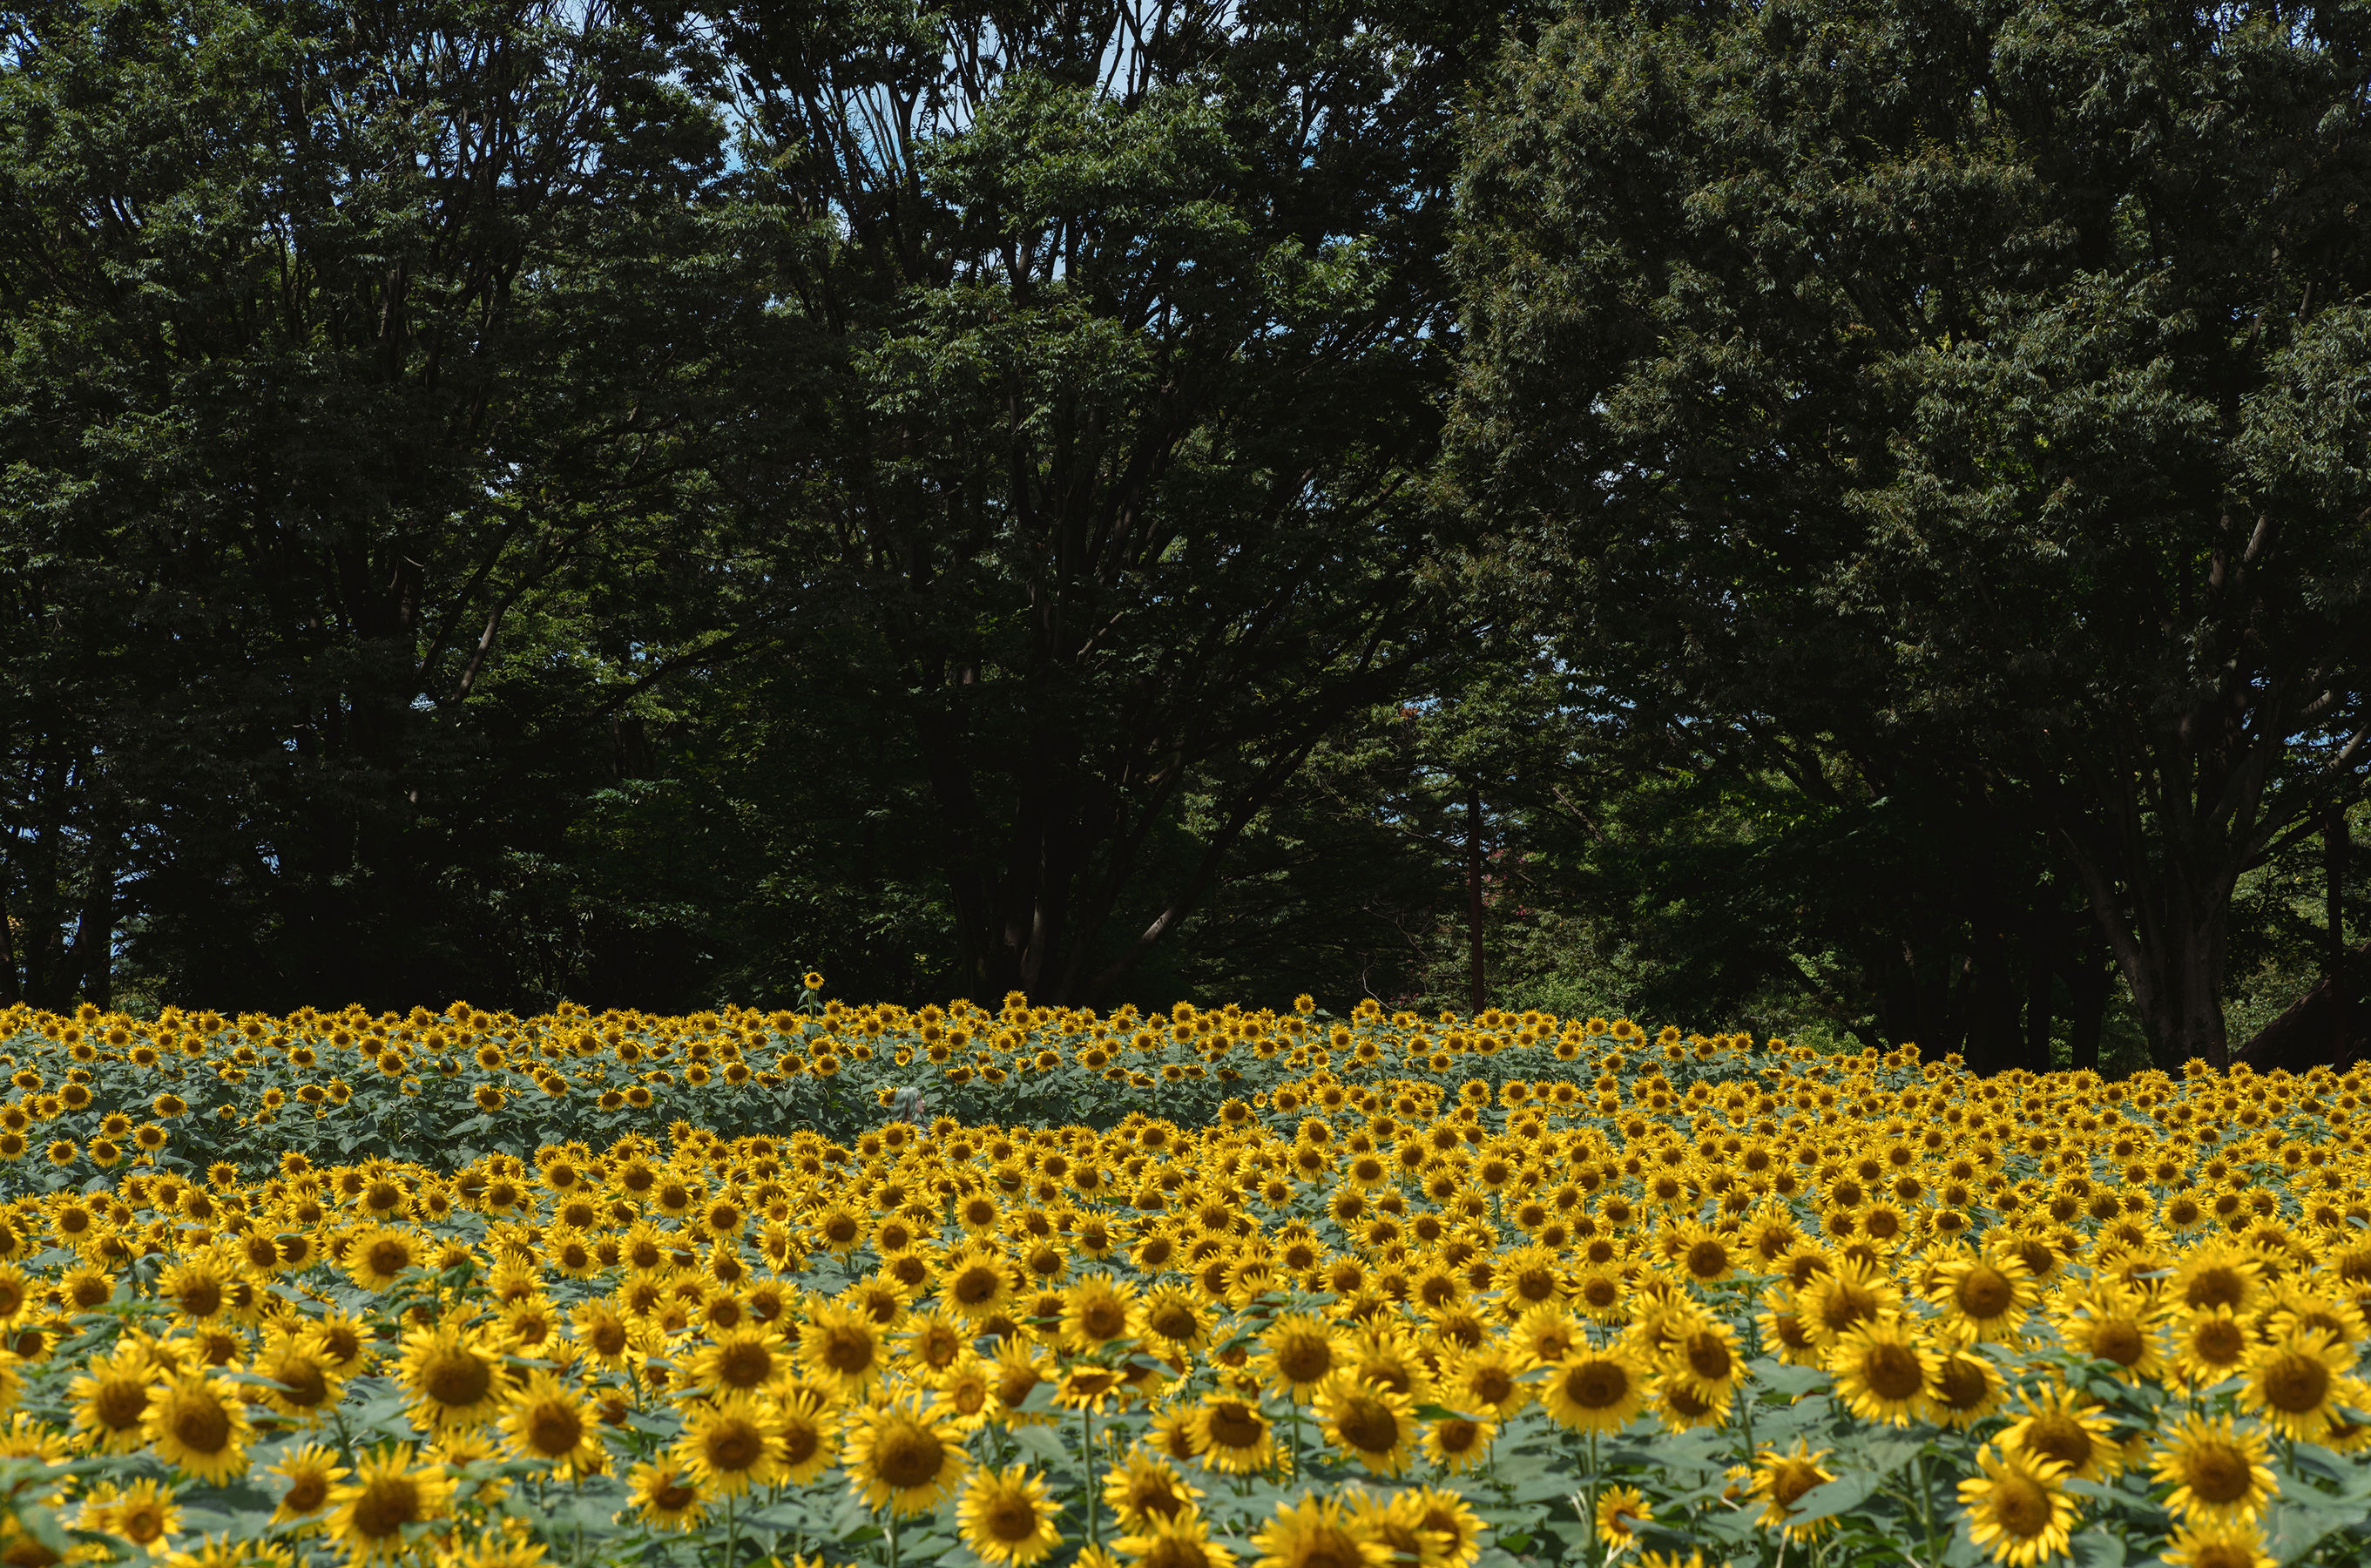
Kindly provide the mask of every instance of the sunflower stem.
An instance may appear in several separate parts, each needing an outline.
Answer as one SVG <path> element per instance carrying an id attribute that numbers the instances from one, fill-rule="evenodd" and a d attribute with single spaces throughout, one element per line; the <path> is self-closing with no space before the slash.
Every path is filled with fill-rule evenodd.
<path id="1" fill-rule="evenodd" d="M 1090 1403 L 1081 1407 L 1082 1446 L 1081 1466 L 1085 1480 L 1087 1526 L 1090 1547 L 1100 1546 L 1098 1498 L 1100 1491 L 1094 1470 L 1093 1411 Z"/>

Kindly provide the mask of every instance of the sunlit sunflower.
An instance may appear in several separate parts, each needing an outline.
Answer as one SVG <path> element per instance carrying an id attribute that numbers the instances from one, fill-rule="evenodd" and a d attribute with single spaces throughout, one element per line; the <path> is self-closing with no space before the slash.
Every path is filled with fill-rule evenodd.
<path id="1" fill-rule="evenodd" d="M 1956 1257 L 1936 1269 L 1926 1297 L 1944 1308 L 1948 1320 L 1979 1341 L 2000 1340 L 2014 1334 L 2024 1321 L 2035 1300 L 2026 1262 L 2015 1253 L 2004 1251 L 1983 1257 Z"/>
<path id="2" fill-rule="evenodd" d="M 1926 1390 L 1927 1418 L 1940 1424 L 1962 1431 L 1996 1411 L 2006 1398 L 2007 1387 L 1999 1365 L 1971 1343 L 1948 1340 L 1936 1348 Z"/>
<path id="3" fill-rule="evenodd" d="M 92 1359 L 85 1372 L 75 1376 L 68 1390 L 74 1433 L 84 1446 L 98 1453 L 129 1454 L 145 1445 L 145 1419 L 159 1373 L 148 1352 L 140 1344 L 126 1339 L 110 1354 Z"/>
<path id="4" fill-rule="evenodd" d="M 1834 1517 L 1794 1523 L 1794 1504 L 1813 1489 L 1835 1479 L 1834 1473 L 1821 1463 L 1828 1450 L 1810 1450 L 1804 1439 L 1798 1438 L 1785 1454 L 1767 1446 L 1759 1451 L 1751 1474 L 1749 1494 L 1764 1504 L 1758 1522 L 1765 1528 L 1779 1530 L 1786 1540 L 1814 1540 L 1834 1527 Z"/>
<path id="5" fill-rule="evenodd" d="M 691 1387 L 711 1389 L 723 1397 L 755 1396 L 792 1372 L 791 1355 L 781 1334 L 762 1328 L 748 1328 L 727 1332 L 699 1347 L 689 1358 L 686 1373 Z"/>
<path id="6" fill-rule="evenodd" d="M 1698 1402 L 1728 1406 L 1745 1374 L 1745 1362 L 1733 1329 L 1727 1323 L 1712 1317 L 1692 1314 L 1674 1322 L 1672 1339 L 1662 1348 L 1664 1379 L 1684 1386 Z"/>
<path id="7" fill-rule="evenodd" d="M 968 1247 L 953 1254 L 941 1272 L 938 1283 L 940 1301 L 969 1322 L 980 1323 L 1012 1307 L 1014 1290 L 1011 1265 L 1001 1253 L 986 1247 Z"/>
<path id="8" fill-rule="evenodd" d="M 2354 1360 L 2353 1351 L 2336 1337 L 2319 1330 L 2302 1330 L 2251 1350 L 2243 1365 L 2239 1403 L 2291 1440 L 2316 1442 L 2340 1420 L 2339 1405 L 2358 1407 L 2367 1401 L 2358 1383 L 2347 1374 Z"/>
<path id="9" fill-rule="evenodd" d="M 315 1443 L 283 1451 L 279 1460 L 266 1472 L 285 1483 L 270 1521 L 278 1526 L 315 1521 L 329 1503 L 334 1484 L 352 1472 L 338 1462 L 337 1451 Z"/>
<path id="10" fill-rule="evenodd" d="M 2166 1505 L 2179 1517 L 2190 1523 L 2246 1525 L 2255 1520 L 2280 1488 L 2273 1471 L 2264 1463 L 2268 1440 L 2261 1430 L 2236 1432 L 2229 1414 L 2211 1418 L 2192 1412 L 2162 1436 L 2152 1458 L 2152 1474 L 2157 1481 L 2173 1486 Z"/>
<path id="11" fill-rule="evenodd" d="M 1392 1555 L 1386 1543 L 1356 1528 L 1354 1519 L 1338 1498 L 1310 1493 L 1296 1504 L 1279 1502 L 1273 1515 L 1254 1533 L 1255 1568 L 1391 1568 Z"/>
<path id="12" fill-rule="evenodd" d="M 782 1460 L 784 1479 L 794 1485 L 808 1485 L 839 1460 L 840 1422 L 821 1390 L 799 1385 L 782 1386 L 771 1400 L 769 1423 Z"/>
<path id="13" fill-rule="evenodd" d="M 2062 1342 L 2075 1353 L 2110 1364 L 2122 1381 L 2140 1383 L 2159 1379 L 2166 1370 L 2157 1322 L 2161 1311 L 2145 1297 L 2121 1285 L 2096 1281 L 2088 1285 L 2068 1289 L 2059 1299 L 2055 1315 Z"/>
<path id="14" fill-rule="evenodd" d="M 2173 1376 L 2194 1391 L 2201 1391 L 2236 1375 L 2256 1342 L 2248 1323 L 2237 1317 L 2227 1306 L 2220 1305 L 2203 1309 L 2179 1308 L 2171 1316 L 2167 1325 Z"/>
<path id="15" fill-rule="evenodd" d="M 271 1329 L 249 1370 L 268 1381 L 259 1388 L 266 1403 L 307 1426 L 326 1419 L 337 1406 L 343 1382 L 323 1347 L 318 1330 L 278 1323 Z"/>
<path id="16" fill-rule="evenodd" d="M 662 1458 L 637 1466 L 629 1478 L 628 1494 L 642 1522 L 664 1530 L 688 1531 L 697 1528 L 704 1519 L 707 1504 L 695 1479 L 685 1466 L 672 1458 Z"/>
<path id="17" fill-rule="evenodd" d="M 1987 1550 L 1995 1561 L 2023 1568 L 2065 1552 L 2079 1511 L 2076 1500 L 2058 1485 L 2066 1472 L 2061 1466 L 2018 1450 L 1999 1454 L 1987 1444 L 1976 1455 L 1981 1474 L 1960 1481 L 1957 1493 L 1966 1514 L 1973 1543 Z"/>
<path id="18" fill-rule="evenodd" d="M 816 1303 L 800 1334 L 798 1354 L 814 1380 L 830 1388 L 843 1399 L 862 1399 L 891 1368 L 891 1357 L 883 1330 L 862 1312 L 834 1303 Z"/>
<path id="19" fill-rule="evenodd" d="M 1224 1474 L 1243 1475 L 1267 1470 L 1275 1462 L 1274 1425 L 1254 1397 L 1239 1397 L 1220 1392 L 1209 1396 L 1186 1415 L 1185 1422 L 1196 1454 L 1206 1467 Z"/>
<path id="20" fill-rule="evenodd" d="M 943 1416 L 910 1395 L 855 1409 L 849 1418 L 844 1462 L 852 1486 L 870 1506 L 905 1516 L 928 1512 L 954 1491 L 966 1468 L 961 1434 Z"/>
<path id="21" fill-rule="evenodd" d="M 1337 1450 L 1379 1476 L 1397 1476 L 1406 1468 L 1419 1434 L 1412 1397 L 1345 1372 L 1328 1380 L 1317 1392 L 1315 1410 L 1326 1438 Z"/>
<path id="22" fill-rule="evenodd" d="M 237 1386 L 199 1370 L 171 1374 L 153 1389 L 143 1421 L 147 1443 L 159 1458 L 204 1481 L 220 1486 L 246 1471 L 248 1445 L 254 1434 Z"/>
<path id="23" fill-rule="evenodd" d="M 1209 1526 L 1197 1508 L 1188 1506 L 1171 1515 L 1153 1514 L 1135 1520 L 1115 1544 L 1134 1568 L 1232 1568 L 1237 1561 L 1233 1552 L 1210 1538 Z"/>
<path id="24" fill-rule="evenodd" d="M 1139 1447 L 1105 1475 L 1101 1489 L 1102 1497 L 1126 1527 L 1138 1528 L 1152 1518 L 1168 1519 L 1197 1505 L 1204 1493 L 1186 1481 L 1170 1461 L 1152 1452 Z"/>
<path id="25" fill-rule="evenodd" d="M 1074 1282 L 1064 1291 L 1057 1331 L 1059 1343 L 1074 1353 L 1085 1353 L 1129 1335 L 1137 1306 L 1134 1289 L 1109 1275 L 1089 1274 Z"/>
<path id="26" fill-rule="evenodd" d="M 1935 1368 L 1933 1353 L 1919 1343 L 1909 1322 L 1890 1315 L 1857 1323 L 1835 1338 L 1829 1353 L 1829 1368 L 1835 1380 L 1835 1392 L 1859 1420 L 1900 1426 L 1907 1424 L 1923 1411 L 1925 1395 Z"/>
<path id="27" fill-rule="evenodd" d="M 600 1436 L 597 1417 L 589 1409 L 580 1390 L 561 1381 L 549 1370 L 538 1369 L 511 1392 L 497 1424 L 512 1453 L 567 1480 L 605 1472 L 608 1455 Z"/>
<path id="28" fill-rule="evenodd" d="M 173 1493 L 155 1479 L 142 1478 L 119 1489 L 110 1482 L 85 1499 L 75 1523 L 82 1529 L 104 1532 L 147 1551 L 182 1527 L 182 1516 Z"/>
<path id="29" fill-rule="evenodd" d="M 480 1426 L 492 1420 L 502 1408 L 503 1393 L 500 1358 L 480 1331 L 449 1320 L 408 1331 L 397 1375 L 415 1421 L 432 1435 Z"/>
<path id="30" fill-rule="evenodd" d="M 2123 1467 L 2123 1454 L 2106 1412 L 2097 1402 L 2059 1383 L 2050 1383 L 2027 1395 L 2022 1408 L 1997 1438 L 2002 1448 L 2059 1466 L 2071 1477 L 2094 1482 L 2113 1476 Z"/>
<path id="31" fill-rule="evenodd" d="M 1562 1359 L 1548 1366 L 1538 1394 L 1542 1407 L 1555 1423 L 1570 1430 L 1610 1433 L 1618 1430 L 1641 1410 L 1647 1395 L 1648 1369 L 1625 1346 L 1592 1348 L 1584 1342 L 1575 1345 Z"/>
<path id="32" fill-rule="evenodd" d="M 1060 1544 L 1058 1506 L 1050 1500 L 1043 1476 L 1032 1474 L 1024 1464 L 999 1469 L 977 1469 L 966 1480 L 957 1507 L 958 1532 L 963 1542 L 975 1555 L 991 1563 L 1030 1564 L 1044 1559 Z"/>
<path id="33" fill-rule="evenodd" d="M 359 1564 L 389 1560 L 404 1554 L 411 1544 L 411 1528 L 442 1518 L 449 1508 L 454 1484 L 440 1466 L 417 1464 L 411 1446 L 385 1447 L 358 1459 L 353 1474 L 331 1488 L 326 1534 L 344 1550 L 350 1562 Z"/>
<path id="34" fill-rule="evenodd" d="M 1328 1323 L 1308 1313 L 1281 1314 L 1263 1330 L 1254 1365 L 1270 1389 L 1294 1401 L 1304 1401 L 1336 1370 L 1346 1364 L 1349 1348 L 1346 1340 Z"/>
<path id="35" fill-rule="evenodd" d="M 2173 1568 L 2275 1568 L 2278 1560 L 2267 1551 L 2261 1532 L 2255 1525 L 2220 1525 L 2179 1526 L 2161 1558 Z"/>
<path id="36" fill-rule="evenodd" d="M 383 1291 L 392 1285 L 406 1272 L 424 1262 L 429 1253 L 419 1236 L 397 1227 L 382 1225 L 370 1228 L 352 1239 L 343 1256 L 344 1271 L 358 1287 L 373 1292 Z"/>

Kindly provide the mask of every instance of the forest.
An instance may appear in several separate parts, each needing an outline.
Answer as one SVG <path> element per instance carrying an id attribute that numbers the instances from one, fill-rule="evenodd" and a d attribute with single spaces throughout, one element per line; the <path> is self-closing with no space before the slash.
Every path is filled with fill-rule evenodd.
<path id="1" fill-rule="evenodd" d="M 1973 0 L 1001 0 L 674 4 L 669 0 L 4 0 L 0 67 L 0 1005 L 224 1009 L 784 1005 L 814 969 L 847 995 L 1108 1007 L 1219 999 L 1681 1018 L 1840 1051 L 1914 1043 L 1978 1070 L 2331 1060 L 2366 1050 L 2371 821 L 2371 7 Z"/>

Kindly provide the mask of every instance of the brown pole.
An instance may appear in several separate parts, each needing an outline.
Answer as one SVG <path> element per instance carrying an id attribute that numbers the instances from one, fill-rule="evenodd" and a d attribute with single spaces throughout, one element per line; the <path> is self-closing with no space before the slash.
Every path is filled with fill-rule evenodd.
<path id="1" fill-rule="evenodd" d="M 2348 988 L 2344 972 L 2347 958 L 2342 906 L 2342 889 L 2347 868 L 2350 835 L 2343 801 L 2332 804 L 2325 822 L 2326 919 L 2328 930 L 2328 972 L 2331 994 L 2332 1061 L 2342 1061 L 2347 1054 L 2350 1039 Z"/>
<path id="2" fill-rule="evenodd" d="M 1466 802 L 1468 820 L 1467 847 L 1467 872 L 1470 975 L 1470 1014 L 1478 1015 L 1486 1008 L 1486 971 L 1483 935 L 1484 905 L 1482 881 L 1484 852 L 1481 800 L 1478 786 L 1470 786 Z"/>

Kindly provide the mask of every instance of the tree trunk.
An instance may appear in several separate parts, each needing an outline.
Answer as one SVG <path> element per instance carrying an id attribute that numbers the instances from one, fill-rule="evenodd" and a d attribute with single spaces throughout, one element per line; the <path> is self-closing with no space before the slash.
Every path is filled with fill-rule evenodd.
<path id="1" fill-rule="evenodd" d="M 2342 800 L 2331 805 L 2325 825 L 2324 861 L 2326 893 L 2327 955 L 2323 976 L 2331 993 L 2331 1046 L 2333 1062 L 2346 1054 L 2352 1036 L 2350 998 L 2341 978 L 2346 960 L 2342 897 L 2352 837 Z"/>
<path id="2" fill-rule="evenodd" d="M 1482 871 L 1484 858 L 1482 805 L 1478 788 L 1469 788 L 1466 803 L 1467 818 L 1467 875 L 1470 1000 L 1470 1013 L 1477 1016 L 1486 1009 L 1486 965 L 1483 933 L 1484 907 Z"/>
<path id="3" fill-rule="evenodd" d="M 2038 900 L 2026 927 L 2024 945 L 2026 989 L 2023 1065 L 2038 1074 L 2053 1069 L 2052 1030 L 2054 988 L 2064 946 L 2064 917 L 2047 893 Z"/>
<path id="4" fill-rule="evenodd" d="M 2339 970 L 2274 1019 L 2235 1053 L 2235 1059 L 2262 1072 L 2280 1068 L 2298 1073 L 2321 1064 L 2342 1066 L 2371 1058 L 2371 942 L 2350 950 Z M 2345 1018 L 2348 1031 L 2340 1037 L 2336 1020 Z"/>
<path id="5" fill-rule="evenodd" d="M 2099 1070 L 2105 1007 L 2112 985 L 2112 964 L 2088 944 L 2077 942 L 2067 953 L 2065 972 L 2070 994 L 2070 1066 L 2076 1070 Z"/>
<path id="6" fill-rule="evenodd" d="M 80 987 L 82 999 L 108 1011 L 112 1009 L 112 953 L 116 917 L 115 882 L 120 851 L 119 836 L 111 830 L 94 830 L 90 837 L 85 889 L 75 939 L 65 969 Z"/>

